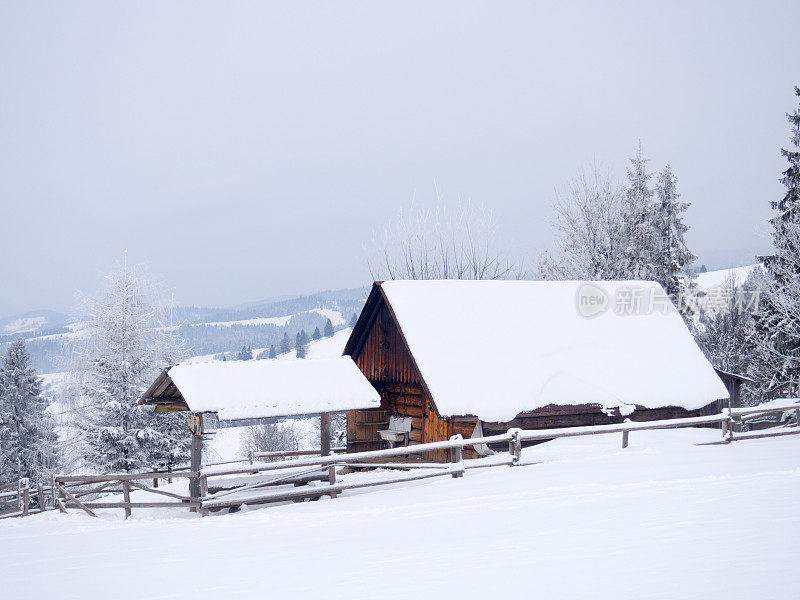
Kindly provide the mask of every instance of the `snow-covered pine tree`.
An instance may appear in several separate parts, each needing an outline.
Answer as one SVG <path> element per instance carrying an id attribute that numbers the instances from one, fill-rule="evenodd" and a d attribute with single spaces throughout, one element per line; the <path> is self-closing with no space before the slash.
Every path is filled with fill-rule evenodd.
<path id="1" fill-rule="evenodd" d="M 287 332 L 285 332 L 281 340 L 280 347 L 280 353 L 283 354 L 288 353 L 291 349 L 291 344 L 290 339 Z"/>
<path id="2" fill-rule="evenodd" d="M 252 360 L 253 358 L 252 348 L 248 346 L 243 346 L 241 350 L 236 354 L 236 360 L 243 361 Z"/>
<path id="3" fill-rule="evenodd" d="M 632 279 L 651 280 L 655 277 L 655 263 L 654 224 L 653 217 L 655 210 L 653 199 L 653 190 L 648 186 L 652 175 L 647 169 L 648 159 L 644 158 L 641 142 L 639 142 L 634 156 L 629 159 L 630 163 L 626 170 L 627 176 L 627 185 L 623 188 L 622 205 L 622 238 L 624 246 L 622 250 L 623 270 L 626 278 Z"/>
<path id="4" fill-rule="evenodd" d="M 27 477 L 33 482 L 43 481 L 56 466 L 57 454 L 57 438 L 52 420 L 46 412 L 47 402 L 41 394 L 41 383 L 30 363 L 30 358 L 24 342 L 21 338 L 10 343 L 0 369 L 0 484 L 7 484 Z"/>
<path id="5" fill-rule="evenodd" d="M 307 348 L 309 341 L 308 336 L 303 328 L 296 336 L 296 343 L 295 345 L 297 358 L 306 358 L 307 354 Z"/>
<path id="6" fill-rule="evenodd" d="M 331 320 L 328 318 L 324 327 L 324 336 L 327 337 L 332 337 L 334 334 L 333 326 Z"/>
<path id="7" fill-rule="evenodd" d="M 680 194 L 677 189 L 677 179 L 668 163 L 659 174 L 656 186 L 657 199 L 654 226 L 656 252 L 655 256 L 656 262 L 654 276 L 677 306 L 687 308 L 685 302 L 679 302 L 679 298 L 687 299 L 686 291 L 692 288 L 694 275 L 690 267 L 696 257 L 688 248 L 685 235 L 689 228 L 683 221 L 683 214 L 690 204 L 679 201 Z"/>
<path id="8" fill-rule="evenodd" d="M 99 471 L 131 471 L 151 468 L 159 464 L 174 464 L 188 460 L 190 437 L 183 418 L 177 414 L 154 414 L 152 408 L 138 405 L 138 400 L 160 370 L 179 359 L 185 353 L 173 328 L 165 328 L 160 319 L 160 309 L 142 267 L 131 268 L 126 263 L 106 277 L 105 287 L 99 296 L 89 302 L 89 324 L 82 345 L 77 348 L 83 368 L 83 394 L 87 401 L 85 416 L 81 423 L 87 448 L 86 461 Z"/>
<path id="9" fill-rule="evenodd" d="M 319 327 L 315 327 L 315 329 L 310 339 L 317 340 L 321 339 L 321 333 L 319 329 Z"/>
<path id="10" fill-rule="evenodd" d="M 349 325 L 350 329 L 351 328 L 355 327 L 357 320 L 357 315 L 354 313 L 353 313 L 350 320 Z"/>
<path id="11" fill-rule="evenodd" d="M 276 350 L 274 345 L 270 345 L 268 357 L 270 359 L 275 359 L 277 356 Z"/>
<path id="12" fill-rule="evenodd" d="M 767 274 L 767 284 L 762 294 L 762 302 L 757 318 L 757 330 L 765 356 L 765 360 L 772 364 L 772 376 L 764 391 L 767 398 L 779 395 L 794 396 L 800 393 L 800 108 L 787 115 L 791 127 L 790 149 L 782 149 L 781 153 L 790 163 L 780 180 L 787 190 L 782 199 L 771 203 L 776 215 L 771 219 L 774 254 L 762 258 Z M 795 87 L 795 94 L 800 98 L 800 88 Z"/>

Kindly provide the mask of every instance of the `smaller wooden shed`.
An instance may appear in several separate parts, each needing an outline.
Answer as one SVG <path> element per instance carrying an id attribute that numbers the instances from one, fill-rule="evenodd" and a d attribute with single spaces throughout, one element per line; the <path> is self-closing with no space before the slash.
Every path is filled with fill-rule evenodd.
<path id="1" fill-rule="evenodd" d="M 348 355 L 329 359 L 224 361 L 178 364 L 163 371 L 140 399 L 139 404 L 154 405 L 157 412 L 189 411 L 189 427 L 193 434 L 192 455 L 192 470 L 198 470 L 201 464 L 204 415 L 212 414 L 220 420 L 237 420 L 289 416 L 322 416 L 323 420 L 321 445 L 323 455 L 329 452 L 329 433 L 324 426 L 330 413 L 358 409 L 371 409 L 380 406 L 380 396 Z"/>

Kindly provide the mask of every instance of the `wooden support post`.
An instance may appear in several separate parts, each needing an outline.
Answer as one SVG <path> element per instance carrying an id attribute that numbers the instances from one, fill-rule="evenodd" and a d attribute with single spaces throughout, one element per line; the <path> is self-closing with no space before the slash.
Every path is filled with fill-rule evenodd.
<path id="1" fill-rule="evenodd" d="M 331 446 L 330 442 L 331 438 L 330 413 L 326 412 L 320 414 L 320 449 L 321 447 L 320 456 L 328 456 L 331 452 Z"/>
<path id="2" fill-rule="evenodd" d="M 332 486 L 336 485 L 337 481 L 336 480 L 335 466 L 331 464 L 328 468 L 328 476 L 329 484 Z M 333 499 L 337 497 L 338 493 L 337 491 L 330 492 L 330 497 Z"/>
<path id="3" fill-rule="evenodd" d="M 800 427 L 800 409 L 796 409 L 798 410 L 795 410 L 795 416 L 796 426 Z"/>
<path id="4" fill-rule="evenodd" d="M 622 432 L 622 447 L 623 449 L 628 447 L 629 439 L 629 431 L 626 430 Z"/>
<path id="5" fill-rule="evenodd" d="M 57 492 L 56 488 L 55 475 L 51 474 L 50 478 L 51 492 L 51 497 L 53 509 L 57 508 L 56 496 Z"/>
<path id="6" fill-rule="evenodd" d="M 131 516 L 130 497 L 130 484 L 128 480 L 123 480 L 122 482 L 123 498 L 126 505 L 124 511 L 125 509 L 125 520 Z"/>
<path id="7" fill-rule="evenodd" d="M 26 516 L 29 514 L 30 496 L 29 481 L 26 479 L 21 480 L 22 488 L 22 516 Z"/>
<path id="8" fill-rule="evenodd" d="M 202 424 L 202 414 L 191 414 L 189 420 L 192 433 L 191 447 L 190 470 L 196 473 L 201 470 L 202 463 L 203 441 L 202 435 L 203 431 Z M 197 501 L 200 497 L 199 481 L 196 477 L 189 480 L 189 494 L 192 501 Z M 196 512 L 196 508 L 192 507 L 189 511 Z"/>
<path id="9" fill-rule="evenodd" d="M 39 512 L 45 512 L 45 497 L 43 487 L 40 482 L 37 486 L 37 493 L 39 505 Z"/>
<path id="10" fill-rule="evenodd" d="M 153 479 L 153 488 L 158 488 L 158 479 L 159 478 L 155 477 Z"/>

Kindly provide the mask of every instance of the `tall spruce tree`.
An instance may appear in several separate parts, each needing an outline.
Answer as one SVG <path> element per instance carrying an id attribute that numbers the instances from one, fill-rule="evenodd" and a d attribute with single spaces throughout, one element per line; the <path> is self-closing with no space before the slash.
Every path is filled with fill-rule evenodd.
<path id="1" fill-rule="evenodd" d="M 356 313 L 353 313 L 350 320 L 349 325 L 350 329 L 351 328 L 355 327 L 357 321 L 357 317 Z"/>
<path id="2" fill-rule="evenodd" d="M 291 344 L 290 339 L 287 332 L 285 332 L 281 340 L 280 345 L 280 353 L 283 354 L 288 353 L 291 349 Z"/>
<path id="3" fill-rule="evenodd" d="M 307 348 L 309 341 L 309 339 L 304 329 L 296 334 L 296 343 L 295 345 L 297 358 L 306 358 L 307 354 Z"/>
<path id="4" fill-rule="evenodd" d="M 319 329 L 319 327 L 315 327 L 315 329 L 310 339 L 317 340 L 321 339 L 321 333 Z"/>
<path id="5" fill-rule="evenodd" d="M 686 308 L 686 304 L 680 300 L 686 298 L 685 292 L 692 287 L 694 274 L 690 268 L 696 257 L 688 248 L 685 235 L 689 228 L 683 221 L 683 214 L 690 204 L 679 201 L 680 195 L 677 189 L 677 179 L 668 163 L 659 175 L 656 187 L 657 198 L 654 219 L 655 244 L 656 250 L 655 278 L 674 302 L 680 307 Z"/>
<path id="6" fill-rule="evenodd" d="M 160 311 L 150 284 L 141 268 L 124 265 L 106 277 L 106 285 L 101 294 L 89 304 L 89 324 L 83 344 L 77 349 L 83 364 L 83 395 L 87 400 L 86 415 L 82 422 L 87 449 L 86 459 L 90 466 L 101 471 L 131 471 L 150 468 L 160 464 L 175 464 L 189 459 L 190 437 L 183 418 L 175 413 L 154 414 L 152 408 L 139 405 L 138 400 L 159 372 L 186 353 L 175 336 L 167 336 L 159 318 Z"/>
<path id="7" fill-rule="evenodd" d="M 800 117 L 800 108 L 786 115 L 791 125 L 790 149 L 782 149 L 781 153 L 789 163 L 780 180 L 787 190 L 782 198 L 770 204 L 776 213 L 771 220 L 772 230 L 773 254 L 762 258 L 767 274 L 767 283 L 762 293 L 762 302 L 757 315 L 756 335 L 764 352 L 765 361 L 771 365 L 771 376 L 764 390 L 767 397 L 779 395 L 797 395 L 800 391 L 800 210 Z M 795 87 L 795 94 L 800 98 L 800 88 Z"/>
<path id="8" fill-rule="evenodd" d="M 625 247 L 622 252 L 623 268 L 626 277 L 632 279 L 651 280 L 655 278 L 656 265 L 654 231 L 654 218 L 655 208 L 653 199 L 654 193 L 649 184 L 652 174 L 647 171 L 648 159 L 644 157 L 641 142 L 639 142 L 634 156 L 629 159 L 630 163 L 626 170 L 627 176 L 627 184 L 623 191 L 621 217 L 622 215 L 622 239 Z"/>
<path id="9" fill-rule="evenodd" d="M 274 345 L 270 345 L 268 357 L 270 359 L 275 359 L 277 356 L 276 350 Z"/>
<path id="10" fill-rule="evenodd" d="M 47 403 L 41 393 L 41 383 L 30 363 L 30 358 L 23 340 L 19 338 L 10 344 L 0 366 L 0 484 L 6 484 L 26 477 L 35 482 L 42 481 L 56 466 L 57 438 L 52 420 L 46 412 Z"/>
<path id="11" fill-rule="evenodd" d="M 327 337 L 332 337 L 334 334 L 333 326 L 331 321 L 330 319 L 326 319 L 326 323 L 324 327 L 324 336 Z"/>

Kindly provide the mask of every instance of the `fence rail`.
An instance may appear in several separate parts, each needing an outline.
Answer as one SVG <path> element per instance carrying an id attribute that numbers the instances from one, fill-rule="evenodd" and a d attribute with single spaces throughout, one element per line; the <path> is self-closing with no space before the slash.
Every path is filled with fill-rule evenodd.
<path id="1" fill-rule="evenodd" d="M 28 479 L 0 487 L 0 519 L 26 515 L 47 510 L 79 509 L 93 517 L 97 516 L 93 509 L 120 508 L 128 518 L 133 508 L 178 508 L 199 511 L 204 517 L 210 511 L 247 504 L 302 500 L 327 496 L 334 498 L 344 491 L 368 487 L 388 485 L 443 476 L 460 477 L 469 469 L 520 465 L 524 443 L 571 437 L 622 433 L 622 448 L 627 448 L 631 432 L 720 424 L 722 439 L 717 444 L 800 433 L 800 399 L 788 399 L 761 406 L 727 409 L 716 415 L 643 422 L 627 421 L 617 424 L 537 430 L 511 429 L 502 434 L 464 439 L 458 434 L 448 440 L 365 452 L 342 453 L 320 456 L 318 451 L 260 452 L 240 461 L 226 461 L 205 466 L 198 472 L 186 470 L 96 475 L 67 475 L 51 477 L 49 485 L 31 486 Z M 364 468 L 376 467 L 403 471 L 380 479 L 337 481 L 336 467 Z M 752 432 L 733 431 L 748 421 L 770 415 L 792 413 L 794 423 Z M 508 456 L 503 460 L 503 452 L 496 453 L 496 458 L 489 461 L 463 461 L 463 447 L 507 444 Z M 174 478 L 197 480 L 196 491 L 185 495 L 157 488 L 158 480 Z M 409 457 L 435 451 L 448 451 L 448 463 L 414 462 L 391 462 L 386 459 Z M 131 491 L 144 492 L 159 496 L 159 501 L 131 501 Z M 123 501 L 109 501 L 97 496 L 114 492 L 123 494 Z M 289 485 L 306 486 L 302 489 L 270 490 L 266 488 Z M 226 478 L 234 478 L 227 489 L 225 479 L 215 486 L 208 479 Z M 255 459 L 284 459 L 271 462 L 259 462 Z M 266 476 L 273 475 L 267 479 L 252 478 L 252 474 Z M 249 475 L 242 484 L 239 475 Z M 241 462 L 249 463 L 242 466 L 228 466 Z"/>

